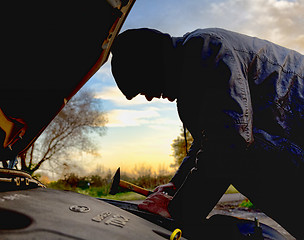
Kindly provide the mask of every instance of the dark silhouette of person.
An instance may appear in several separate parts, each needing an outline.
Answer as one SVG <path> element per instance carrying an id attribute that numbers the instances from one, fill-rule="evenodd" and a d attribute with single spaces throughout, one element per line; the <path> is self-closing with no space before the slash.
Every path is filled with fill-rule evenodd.
<path id="1" fill-rule="evenodd" d="M 181 37 L 174 37 L 156 30 L 143 28 L 127 30 L 118 36 L 112 48 L 112 73 L 120 90 L 130 100 L 140 93 L 150 100 L 161 97 L 177 103 L 177 108 L 181 121 L 190 132 L 194 140 L 189 152 L 170 182 L 155 189 L 155 193 L 151 195 L 138 207 L 166 217 L 171 217 L 179 221 L 183 228 L 195 234 L 208 214 L 212 210 L 229 185 L 233 184 L 237 189 L 251 200 L 253 204 L 279 223 L 298 239 L 304 239 L 304 232 L 300 218 L 304 215 L 304 209 L 301 205 L 304 177 L 304 56 L 297 52 L 277 45 L 268 41 L 217 28 L 201 29 L 188 33 Z M 172 197 L 164 192 L 173 192 Z"/>

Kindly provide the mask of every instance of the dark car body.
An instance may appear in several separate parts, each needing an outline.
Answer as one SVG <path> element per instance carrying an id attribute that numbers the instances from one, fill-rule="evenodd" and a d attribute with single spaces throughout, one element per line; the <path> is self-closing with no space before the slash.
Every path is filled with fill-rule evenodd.
<path id="1" fill-rule="evenodd" d="M 0 84 L 0 160 L 10 160 L 29 147 L 62 108 L 71 98 L 107 60 L 112 43 L 120 29 L 134 2 L 133 0 L 127 1 L 104 0 L 97 3 L 82 2 L 64 2 L 56 3 L 50 2 L 36 3 L 5 4 L 2 8 L 5 18 L 3 22 L 1 45 L 2 74 Z"/>
<path id="2" fill-rule="evenodd" d="M 9 3 L 2 6 L 2 10 L 5 14 L 2 31 L 1 58 L 3 62 L 1 67 L 0 96 L 0 159 L 4 168 L 0 169 L 0 239 L 138 239 L 164 239 L 152 231 L 153 229 L 170 234 L 167 230 L 114 206 L 90 197 L 70 192 L 47 189 L 27 173 L 15 170 L 9 168 L 9 163 L 14 161 L 17 156 L 28 148 L 38 137 L 57 114 L 71 98 L 107 60 L 111 46 L 123 23 L 134 3 L 134 0 L 121 1 L 117 0 L 104 0 L 96 2 L 83 1 Z"/>

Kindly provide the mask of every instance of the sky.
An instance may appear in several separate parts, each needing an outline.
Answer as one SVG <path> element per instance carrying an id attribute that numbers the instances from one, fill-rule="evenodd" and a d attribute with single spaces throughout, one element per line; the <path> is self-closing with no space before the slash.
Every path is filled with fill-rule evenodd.
<path id="1" fill-rule="evenodd" d="M 117 87 L 111 72 L 110 59 L 89 81 L 85 87 L 93 89 L 96 94 L 95 98 L 99 99 L 108 119 L 106 136 L 96 139 L 99 149 L 100 156 L 80 156 L 88 171 L 100 166 L 114 170 L 119 167 L 124 171 L 129 171 L 136 167 L 152 167 L 155 171 L 162 170 L 173 171 L 170 167 L 173 161 L 171 145 L 174 139 L 179 135 L 182 124 L 177 114 L 176 103 L 158 99 L 148 102 L 141 95 L 130 101 L 127 101 Z M 265 39 L 300 52 L 304 55 L 304 0 L 169 0 L 137 0 L 134 5 L 122 29 L 138 28 L 145 27 L 157 29 L 173 36 L 181 36 L 198 28 L 218 27 Z"/>

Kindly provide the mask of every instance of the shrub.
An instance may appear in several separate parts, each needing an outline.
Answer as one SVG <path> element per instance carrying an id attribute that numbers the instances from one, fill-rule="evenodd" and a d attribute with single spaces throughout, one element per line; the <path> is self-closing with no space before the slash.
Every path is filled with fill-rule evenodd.
<path id="1" fill-rule="evenodd" d="M 90 176 L 84 177 L 79 177 L 76 173 L 71 173 L 64 176 L 64 178 L 54 182 L 50 182 L 48 185 L 49 188 L 65 190 L 69 190 L 92 196 L 93 197 L 101 197 L 109 194 L 111 186 L 112 180 L 112 176 L 108 175 L 104 177 L 97 174 L 94 174 Z M 141 175 L 137 175 L 137 177 L 131 177 L 125 174 L 121 175 L 121 179 L 129 182 L 144 188 L 152 190 L 157 186 L 163 184 L 168 183 L 172 177 L 171 175 L 161 175 L 151 174 L 151 172 L 144 172 L 147 174 Z M 121 188 L 121 192 L 125 192 L 129 190 L 122 190 Z"/>
<path id="2" fill-rule="evenodd" d="M 246 199 L 241 202 L 243 203 L 240 203 L 239 207 L 241 207 L 251 209 L 255 209 L 255 206 L 251 203 L 249 199 Z"/>

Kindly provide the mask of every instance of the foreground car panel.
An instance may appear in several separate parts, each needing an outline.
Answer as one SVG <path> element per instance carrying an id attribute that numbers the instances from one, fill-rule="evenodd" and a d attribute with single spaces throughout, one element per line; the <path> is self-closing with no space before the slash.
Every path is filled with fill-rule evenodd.
<path id="1" fill-rule="evenodd" d="M 0 231 L 1 238 L 10 239 L 110 239 L 164 239 L 159 233 L 170 236 L 171 232 L 163 228 L 121 209 L 94 198 L 67 191 L 62 191 L 40 188 L 30 190 L 5 192 L 0 194 L 0 199 L 1 203 L 0 214 L 1 223 L 8 222 L 9 226 L 1 224 Z M 22 209 L 15 207 L 22 205 Z"/>

